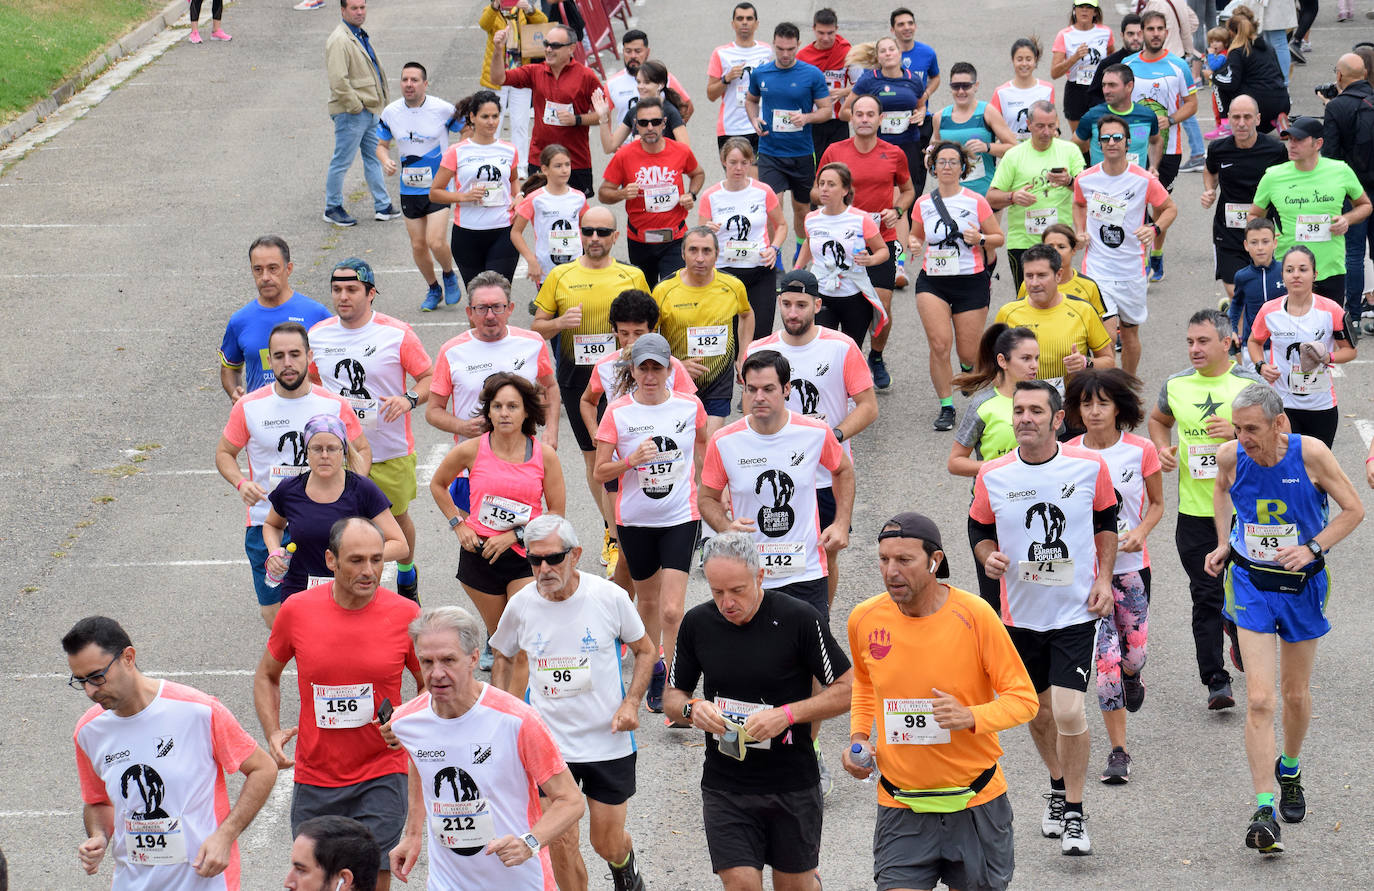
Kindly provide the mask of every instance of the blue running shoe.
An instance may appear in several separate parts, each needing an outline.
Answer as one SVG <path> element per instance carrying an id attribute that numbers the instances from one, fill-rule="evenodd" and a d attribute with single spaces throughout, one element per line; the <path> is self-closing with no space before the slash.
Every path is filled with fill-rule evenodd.
<path id="1" fill-rule="evenodd" d="M 444 300 L 446 305 L 453 305 L 459 303 L 462 298 L 462 292 L 457 278 L 454 272 L 450 271 L 442 274 L 442 280 L 444 295 Z"/>
<path id="2" fill-rule="evenodd" d="M 438 308 L 443 297 L 443 292 L 439 284 L 436 283 L 429 286 L 427 294 L 420 308 L 422 312 L 431 312 Z"/>

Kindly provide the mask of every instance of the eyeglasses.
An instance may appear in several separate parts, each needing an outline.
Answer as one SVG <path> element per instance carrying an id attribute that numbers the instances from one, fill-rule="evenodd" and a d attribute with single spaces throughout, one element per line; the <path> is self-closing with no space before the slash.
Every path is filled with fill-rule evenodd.
<path id="1" fill-rule="evenodd" d="M 551 566 L 556 566 L 562 564 L 569 553 L 571 549 L 561 551 L 548 554 L 537 555 L 531 552 L 527 552 L 527 559 L 531 567 L 536 569 L 543 564 L 546 563 Z"/>
<path id="2" fill-rule="evenodd" d="M 510 305 L 506 303 L 499 304 L 477 305 L 470 305 L 469 308 L 474 314 L 483 315 L 496 315 L 505 311 Z"/>
<path id="3" fill-rule="evenodd" d="M 635 119 L 638 126 L 645 127 L 655 127 L 663 125 L 666 121 L 666 117 L 657 117 L 653 118 Z"/>
<path id="4" fill-rule="evenodd" d="M 1127 138 L 1124 134 L 1117 133 L 1115 134 L 1103 134 L 1098 137 L 1098 142 L 1104 144 L 1109 142 L 1112 143 L 1119 143 L 1123 141 Z"/>
<path id="5" fill-rule="evenodd" d="M 97 687 L 103 686 L 106 682 L 106 675 L 115 662 L 120 658 L 121 652 L 113 657 L 104 669 L 81 678 L 71 674 L 67 685 L 74 689 L 83 691 L 86 684 Z"/>
<path id="6" fill-rule="evenodd" d="M 307 448 L 307 452 L 312 455 L 336 455 L 343 452 L 342 446 L 328 446 L 320 445 L 318 446 L 311 446 Z"/>
<path id="7" fill-rule="evenodd" d="M 975 83 L 973 82 L 950 82 L 949 86 L 952 91 L 962 91 L 974 89 Z"/>
<path id="8" fill-rule="evenodd" d="M 546 50 L 550 49 L 555 50 L 565 48 L 574 45 L 570 42 L 563 42 L 545 41 L 543 44 Z"/>
<path id="9" fill-rule="evenodd" d="M 937 159 L 934 163 L 934 167 L 959 167 L 963 163 L 958 159 L 953 159 L 946 158 L 942 159 Z"/>
<path id="10" fill-rule="evenodd" d="M 611 227 L 593 227 L 583 226 L 580 231 L 583 236 L 589 237 L 594 236 L 604 238 L 611 236 L 616 230 Z"/>

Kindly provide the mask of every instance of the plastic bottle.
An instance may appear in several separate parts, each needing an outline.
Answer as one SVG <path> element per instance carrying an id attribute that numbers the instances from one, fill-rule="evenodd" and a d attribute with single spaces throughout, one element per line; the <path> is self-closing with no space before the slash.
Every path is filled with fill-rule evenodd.
<path id="1" fill-rule="evenodd" d="M 282 582 L 289 568 L 289 564 L 296 549 L 296 545 L 293 541 L 285 546 L 285 553 L 281 558 L 285 564 L 280 575 L 275 574 L 269 570 L 266 571 L 266 582 L 269 587 L 278 587 Z"/>
<path id="2" fill-rule="evenodd" d="M 872 784 L 876 782 L 881 775 L 876 763 L 872 752 L 860 743 L 852 743 L 850 753 L 850 760 L 859 768 L 871 768 L 871 774 L 861 782 Z"/>

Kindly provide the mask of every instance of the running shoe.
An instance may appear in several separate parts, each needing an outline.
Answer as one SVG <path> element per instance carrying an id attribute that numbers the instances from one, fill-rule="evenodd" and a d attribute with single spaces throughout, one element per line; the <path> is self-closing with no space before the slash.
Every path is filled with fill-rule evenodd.
<path id="1" fill-rule="evenodd" d="M 1205 154 L 1197 154 L 1192 156 L 1178 168 L 1180 172 L 1188 172 L 1199 171 L 1203 169 L 1205 165 Z"/>
<path id="2" fill-rule="evenodd" d="M 1165 275 L 1162 255 L 1160 256 L 1151 255 L 1149 262 L 1150 268 L 1150 272 L 1148 280 L 1151 283 L 1156 283 L 1162 281 Z"/>
<path id="3" fill-rule="evenodd" d="M 612 541 L 609 559 L 605 568 L 605 577 L 610 580 L 615 575 L 621 555 L 618 544 Z"/>
<path id="4" fill-rule="evenodd" d="M 418 567 L 412 570 L 413 574 L 413 578 L 411 582 L 407 584 L 397 582 L 397 593 L 419 605 L 418 584 Z"/>
<path id="5" fill-rule="evenodd" d="M 1231 686 L 1228 680 L 1213 681 L 1209 686 L 1207 705 L 1209 710 L 1223 710 L 1235 707 L 1235 702 Z"/>
<path id="6" fill-rule="evenodd" d="M 603 528 L 603 545 L 600 556 L 600 562 L 602 566 L 608 566 L 610 559 L 612 546 L 608 528 Z"/>
<path id="7" fill-rule="evenodd" d="M 484 646 L 483 650 L 479 657 L 479 662 L 478 666 L 480 671 L 490 671 L 494 664 L 494 655 L 491 649 L 489 641 Z"/>
<path id="8" fill-rule="evenodd" d="M 1275 758 L 1275 777 L 1279 785 L 1279 802 L 1278 811 L 1284 822 L 1289 823 L 1302 822 L 1306 814 L 1306 805 L 1304 792 L 1301 780 L 1301 771 L 1291 776 L 1284 775 L 1281 771 L 1281 758 Z"/>
<path id="9" fill-rule="evenodd" d="M 431 312 L 438 308 L 443 297 L 443 293 L 440 284 L 436 283 L 429 286 L 426 297 L 422 303 L 421 307 L 421 311 L 426 312 Z"/>
<path id="10" fill-rule="evenodd" d="M 1276 854 L 1285 851 L 1281 841 L 1281 832 L 1272 806 L 1264 806 L 1257 809 L 1253 816 L 1246 833 L 1245 843 L 1248 848 L 1256 849 L 1262 854 Z"/>
<path id="11" fill-rule="evenodd" d="M 1307 62 L 1303 48 L 1297 40 L 1290 40 L 1289 45 L 1291 61 L 1298 64 L 1305 65 Z"/>
<path id="12" fill-rule="evenodd" d="M 906 256 L 905 252 L 899 248 L 899 251 L 895 261 L 895 271 L 894 288 L 899 290 L 907 287 L 909 283 L 905 267 L 905 260 Z"/>
<path id="13" fill-rule="evenodd" d="M 319 9 L 324 6 L 323 0 L 303 0 L 292 8 L 301 11 L 306 11 Z"/>
<path id="14" fill-rule="evenodd" d="M 1121 678 L 1126 710 L 1131 713 L 1138 712 L 1142 706 L 1145 696 L 1145 687 L 1138 674 L 1132 675 L 1123 672 Z"/>
<path id="15" fill-rule="evenodd" d="M 1065 815 L 1061 840 L 1061 854 L 1071 856 L 1084 856 L 1092 854 L 1091 842 L 1084 826 L 1085 817 L 1081 813 L 1072 812 Z"/>
<path id="16" fill-rule="evenodd" d="M 1304 54 L 1309 53 L 1313 51 L 1313 47 L 1309 39 L 1304 39 L 1301 43 L 1301 50 Z"/>
<path id="17" fill-rule="evenodd" d="M 1064 793 L 1052 791 L 1043 795 L 1047 802 L 1042 818 L 1042 835 L 1047 838 L 1058 838 L 1062 836 L 1066 801 Z"/>
<path id="18" fill-rule="evenodd" d="M 885 365 L 884 359 L 870 351 L 868 358 L 868 365 L 874 381 L 874 385 L 877 390 L 888 390 L 891 385 L 891 377 Z"/>
<path id="19" fill-rule="evenodd" d="M 338 227 L 345 228 L 357 225 L 357 219 L 348 214 L 340 205 L 326 208 L 323 217 L 324 221 L 331 223 Z"/>
<path id="20" fill-rule="evenodd" d="M 1229 646 L 1229 652 L 1230 658 L 1236 670 L 1241 673 L 1245 671 L 1241 654 L 1236 644 L 1233 641 Z"/>
<path id="21" fill-rule="evenodd" d="M 452 271 L 442 273 L 442 282 L 444 294 L 444 301 L 446 305 L 453 305 L 459 303 L 462 298 L 462 292 L 456 274 Z"/>
<path id="22" fill-rule="evenodd" d="M 823 798 L 827 796 L 833 791 L 834 783 L 833 778 L 827 766 L 819 749 L 817 749 L 816 754 L 819 773 L 819 787 Z"/>
<path id="23" fill-rule="evenodd" d="M 226 42 L 232 40 L 232 36 L 228 34 L 221 29 L 217 29 L 210 34 L 212 40 L 213 40 Z"/>
<path id="24" fill-rule="evenodd" d="M 201 36 L 198 31 L 193 30 L 188 38 L 188 42 L 192 44 L 201 44 L 203 41 Z"/>
<path id="25" fill-rule="evenodd" d="M 394 204 L 389 204 L 384 208 L 376 209 L 374 213 L 374 219 L 377 221 L 386 221 L 393 220 L 402 216 L 401 212 L 395 208 Z"/>
<path id="26" fill-rule="evenodd" d="M 946 432 L 952 430 L 955 425 L 955 409 L 951 406 L 941 406 L 939 413 L 932 426 L 935 431 Z"/>
<path id="27" fill-rule="evenodd" d="M 1128 783 L 1130 760 L 1130 756 L 1122 747 L 1113 747 L 1107 758 L 1107 763 L 1101 775 L 1101 782 L 1110 785 L 1122 785 Z"/>
<path id="28" fill-rule="evenodd" d="M 1231 298 L 1223 295 L 1223 296 L 1219 298 L 1217 306 L 1218 311 L 1224 314 L 1228 312 L 1231 302 Z"/>
<path id="29" fill-rule="evenodd" d="M 623 866 L 617 867 L 610 864 L 613 891 L 645 891 L 645 883 L 637 868 L 634 851 L 631 850 L 628 860 Z"/>
<path id="30" fill-rule="evenodd" d="M 1231 136 L 1232 132 L 1226 122 L 1221 122 L 1214 130 L 1203 134 L 1203 138 L 1209 141 Z"/>
<path id="31" fill-rule="evenodd" d="M 655 663 L 647 693 L 646 702 L 649 711 L 656 714 L 662 714 L 663 694 L 666 681 L 666 670 L 664 662 L 661 658 Z"/>

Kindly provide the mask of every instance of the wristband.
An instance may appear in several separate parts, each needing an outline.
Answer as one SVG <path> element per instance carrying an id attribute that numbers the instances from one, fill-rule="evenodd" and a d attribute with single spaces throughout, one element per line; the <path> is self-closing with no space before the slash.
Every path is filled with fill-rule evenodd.
<path id="1" fill-rule="evenodd" d="M 1368 464 L 1372 462 L 1374 462 L 1374 456 L 1371 456 L 1366 458 L 1366 462 L 1364 463 Z"/>
<path id="2" fill-rule="evenodd" d="M 279 547 L 268 554 L 268 558 L 275 557 L 285 557 L 286 553 L 284 548 Z"/>
<path id="3" fill-rule="evenodd" d="M 243 484 L 248 481 L 247 477 L 242 477 L 235 487 L 236 491 L 240 491 Z"/>
<path id="4" fill-rule="evenodd" d="M 780 707 L 786 716 L 788 720 L 789 725 L 794 725 L 796 722 L 789 705 L 785 704 Z"/>

